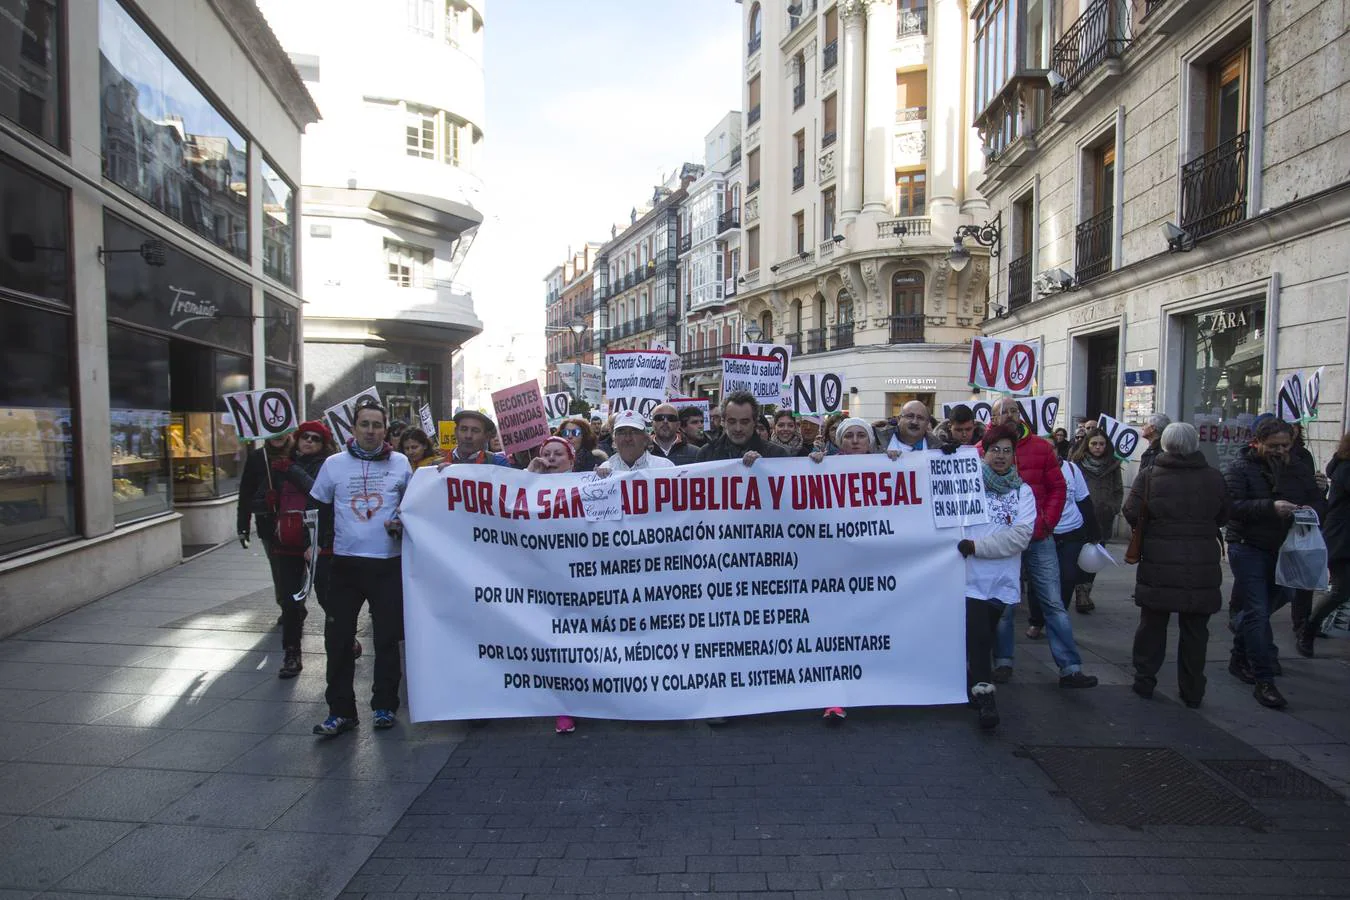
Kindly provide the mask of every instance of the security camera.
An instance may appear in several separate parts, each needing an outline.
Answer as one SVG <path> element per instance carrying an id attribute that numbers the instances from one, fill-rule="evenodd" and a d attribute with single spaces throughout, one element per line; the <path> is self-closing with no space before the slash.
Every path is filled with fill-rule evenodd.
<path id="1" fill-rule="evenodd" d="M 1046 69 L 1046 79 L 1052 91 L 1058 91 L 1067 84 L 1066 79 L 1053 69 Z"/>

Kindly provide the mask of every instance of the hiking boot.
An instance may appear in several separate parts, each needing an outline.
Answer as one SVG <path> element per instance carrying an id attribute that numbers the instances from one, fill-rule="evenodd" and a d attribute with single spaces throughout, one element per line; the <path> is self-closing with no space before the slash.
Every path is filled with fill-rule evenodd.
<path id="1" fill-rule="evenodd" d="M 1009 682 L 1013 674 L 1013 668 L 1010 666 L 999 666 L 993 669 L 992 675 L 992 679 L 995 684 L 1005 684 Z"/>
<path id="2" fill-rule="evenodd" d="M 287 649 L 285 652 L 283 662 L 278 672 L 279 679 L 291 679 L 296 677 L 302 672 L 303 666 L 301 660 L 301 652 L 297 649 Z"/>
<path id="3" fill-rule="evenodd" d="M 1247 684 L 1256 684 L 1256 679 L 1248 661 L 1235 656 L 1230 656 L 1230 662 L 1227 670 L 1235 677 Z"/>
<path id="4" fill-rule="evenodd" d="M 388 729 L 394 727 L 397 722 L 396 714 L 393 710 L 383 709 L 378 709 L 373 711 L 374 725 L 375 729 Z"/>
<path id="5" fill-rule="evenodd" d="M 355 728 L 359 725 L 357 717 L 345 717 L 330 715 L 324 721 L 313 728 L 313 734 L 321 736 L 335 736 Z"/>
<path id="6" fill-rule="evenodd" d="M 1080 671 L 1059 677 L 1059 686 L 1062 688 L 1091 688 L 1098 685 L 1098 678 L 1095 676 L 1086 675 Z"/>
<path id="7" fill-rule="evenodd" d="M 1095 605 L 1090 596 L 1091 587 L 1088 585 L 1076 585 L 1074 591 L 1074 595 L 1075 611 L 1082 614 L 1086 614 L 1090 613 L 1095 609 Z"/>
<path id="8" fill-rule="evenodd" d="M 971 696 L 978 711 L 978 720 L 980 728 L 984 730 L 991 730 L 999 725 L 1000 719 L 995 698 L 995 686 L 987 683 L 978 683 L 971 688 Z"/>
<path id="9" fill-rule="evenodd" d="M 1274 709 L 1282 709 L 1287 705 L 1287 701 L 1278 690 L 1273 682 L 1267 681 L 1257 681 L 1253 693 L 1254 697 L 1264 706 Z"/>

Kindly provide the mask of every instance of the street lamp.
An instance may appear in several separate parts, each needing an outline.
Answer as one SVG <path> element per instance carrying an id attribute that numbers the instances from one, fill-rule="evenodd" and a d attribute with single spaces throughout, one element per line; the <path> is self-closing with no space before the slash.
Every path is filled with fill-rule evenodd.
<path id="1" fill-rule="evenodd" d="M 758 343 L 763 335 L 761 328 L 754 322 L 752 321 L 744 327 L 744 334 L 750 343 Z"/>
<path id="2" fill-rule="evenodd" d="M 574 383 L 577 399 L 583 399 L 584 395 L 582 384 L 580 353 L 580 339 L 587 327 L 585 321 L 578 317 L 572 320 L 569 327 L 574 336 L 574 356 L 575 378 Z"/>
<path id="3" fill-rule="evenodd" d="M 970 237 L 982 246 L 991 247 L 989 256 L 998 258 L 1001 244 L 1001 233 L 996 220 L 979 226 L 973 225 L 960 225 L 956 231 L 953 246 L 947 256 L 947 261 L 954 272 L 961 273 L 968 265 L 972 256 L 964 245 L 964 239 Z"/>

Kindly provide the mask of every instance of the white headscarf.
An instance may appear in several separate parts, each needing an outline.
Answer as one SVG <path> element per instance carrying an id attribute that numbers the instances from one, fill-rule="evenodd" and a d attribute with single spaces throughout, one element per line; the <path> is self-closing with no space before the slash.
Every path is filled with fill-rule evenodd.
<path id="1" fill-rule="evenodd" d="M 847 429 L 854 427 L 862 427 L 869 438 L 869 445 L 875 450 L 876 444 L 876 436 L 872 425 L 865 419 L 858 417 L 849 417 L 840 422 L 835 431 L 835 446 L 842 446 L 843 436 Z"/>

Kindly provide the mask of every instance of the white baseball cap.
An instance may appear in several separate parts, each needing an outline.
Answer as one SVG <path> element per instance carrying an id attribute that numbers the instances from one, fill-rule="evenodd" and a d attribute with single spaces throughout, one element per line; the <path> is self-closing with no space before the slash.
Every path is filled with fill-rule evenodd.
<path id="1" fill-rule="evenodd" d="M 645 431 L 647 427 L 647 422 L 644 416 L 635 410 L 630 409 L 617 414 L 611 430 L 616 431 L 622 428 L 628 428 Z"/>

